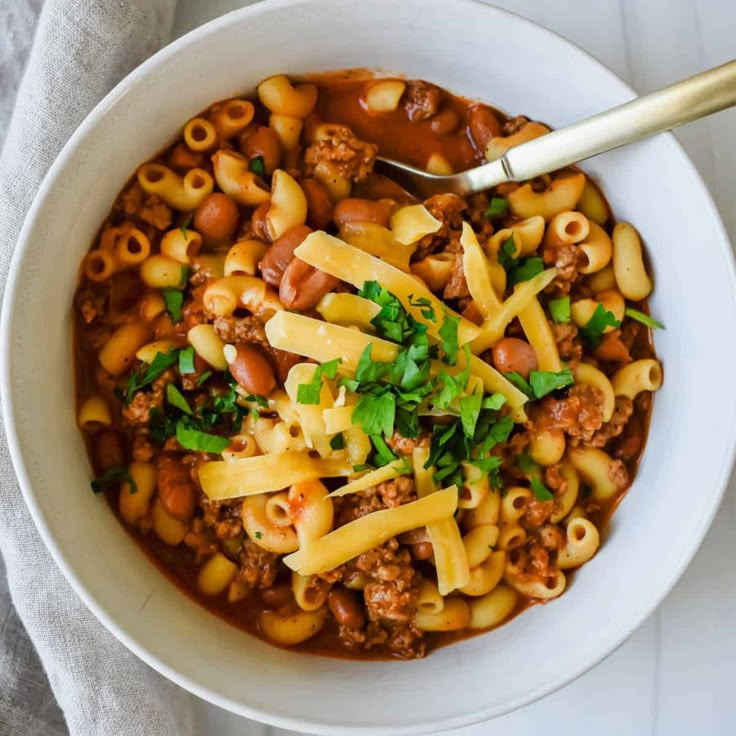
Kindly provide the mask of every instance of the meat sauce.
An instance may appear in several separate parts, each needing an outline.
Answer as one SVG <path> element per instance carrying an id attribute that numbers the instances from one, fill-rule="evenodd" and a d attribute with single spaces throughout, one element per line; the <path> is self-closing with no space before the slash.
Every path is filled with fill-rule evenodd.
<path id="1" fill-rule="evenodd" d="M 190 483 L 192 496 L 184 500 L 179 517 L 186 525 L 186 535 L 179 544 L 165 543 L 153 530 L 149 513 L 132 526 L 121 518 L 118 483 L 106 484 L 104 494 L 111 508 L 143 552 L 186 594 L 231 624 L 264 639 L 258 618 L 263 611 L 295 607 L 288 593 L 290 573 L 273 553 L 263 552 L 243 536 L 237 503 L 210 503 L 196 485 L 196 464 L 215 457 L 203 452 L 185 452 L 171 437 L 161 444 L 152 441 L 146 424 L 152 408 L 162 408 L 164 389 L 175 368 L 170 368 L 142 394 L 141 407 L 121 408 L 120 393 L 130 372 L 112 377 L 101 368 L 97 354 L 115 326 L 134 320 L 150 292 L 135 270 L 123 270 L 101 283 L 82 274 L 75 299 L 74 346 L 78 402 L 101 395 L 111 408 L 111 426 L 83 432 L 96 476 L 134 460 L 160 464 L 173 457 L 180 482 Z M 485 146 L 492 137 L 511 135 L 526 123 L 526 118 L 510 118 L 491 107 L 460 98 L 423 82 L 410 82 L 397 109 L 376 115 L 366 108 L 364 96 L 371 79 L 361 72 L 346 72 L 305 78 L 317 85 L 319 95 L 314 112 L 305 120 L 302 142 L 322 122 L 346 126 L 356 139 L 376 145 L 378 154 L 425 167 L 432 154 L 441 154 L 456 172 L 483 162 Z M 373 619 L 350 632 L 326 611 L 324 626 L 318 634 L 292 648 L 315 654 L 364 659 L 423 656 L 428 651 L 478 633 L 472 630 L 418 633 L 411 623 L 411 606 L 416 604 L 417 575 L 434 576 L 432 564 L 419 553 L 420 542 L 403 539 L 383 546 L 379 556 L 351 562 L 340 574 L 322 576 L 321 586 L 350 585 L 359 577 L 369 581 L 363 590 L 388 596 L 390 620 Z M 584 485 L 578 499 L 579 510 L 599 528 L 606 525 L 629 486 L 643 452 L 652 406 L 652 393 L 643 391 L 631 402 L 617 402 L 621 427 L 602 436 L 600 423 L 584 437 L 602 447 L 620 464 L 620 491 L 606 503 L 594 500 Z M 129 223 L 146 235 L 157 252 L 163 230 L 193 227 L 190 216 L 141 191 L 134 177 L 126 184 L 94 243 L 99 243 L 111 229 Z M 211 278 L 203 261 L 190 277 L 181 320 L 176 322 L 163 310 L 151 322 L 150 338 L 170 340 L 175 347 L 185 347 L 188 329 L 201 322 L 213 322 L 202 305 L 202 289 Z M 205 596 L 196 584 L 204 560 L 216 549 L 224 549 L 239 566 L 247 593 L 239 600 L 228 600 L 226 593 Z M 272 367 L 279 384 L 295 359 L 266 346 L 261 327 L 236 314 L 236 323 L 215 327 L 225 340 L 246 334 Z M 412 497 L 413 487 L 390 486 L 352 500 L 336 499 L 336 519 L 348 520 Z M 597 355 L 583 343 L 573 327 L 555 332 L 562 357 L 575 363 L 583 354 L 609 376 L 622 364 L 606 353 Z M 655 358 L 650 330 L 631 319 L 610 340 L 631 359 Z M 555 415 L 567 430 L 580 418 L 564 419 L 575 399 L 575 388 L 551 394 L 528 413 L 540 428 Z M 416 200 L 387 178 L 371 172 L 353 183 L 352 197 L 389 198 L 400 204 Z M 181 173 L 196 165 L 211 172 L 210 153 L 191 152 L 179 139 L 154 159 Z M 237 206 L 238 228 L 227 243 L 207 244 L 201 252 L 224 252 L 235 239 L 259 237 L 257 208 Z M 489 237 L 494 229 L 482 218 L 490 197 L 479 195 L 468 200 L 464 215 L 483 236 Z M 296 151 L 279 152 L 283 166 L 301 180 L 305 169 L 303 144 Z M 519 425 L 503 450 L 505 459 L 527 448 L 529 439 L 525 428 Z M 206 377 L 209 365 L 196 356 L 196 378 L 205 377 L 209 390 L 224 393 L 228 386 L 220 376 Z M 577 272 L 565 288 L 574 298 L 591 296 L 586 280 Z M 380 586 L 389 585 L 363 571 L 374 568 L 399 570 L 388 593 Z M 248 151 L 248 136 L 242 135 L 220 144 L 224 150 Z M 268 125 L 268 112 L 257 102 L 251 133 Z M 508 619 L 541 600 L 520 595 Z M 530 537 L 539 533 L 550 515 L 542 508 L 539 525 L 527 518 Z M 519 470 L 507 464 L 501 472 L 507 484 L 519 483 Z M 517 321 L 508 326 L 507 335 L 524 336 Z M 508 214 L 494 227 L 513 225 L 514 217 Z M 554 491 L 555 477 L 551 467 L 544 478 Z M 448 297 L 452 306 L 463 309 L 462 298 Z M 445 249 L 446 245 L 428 244 L 426 252 Z M 609 208 L 604 228 L 610 231 L 613 221 Z M 631 305 L 647 314 L 646 301 Z M 402 589 L 401 578 L 405 571 L 410 579 Z M 497 197 L 514 187 L 498 188 Z M 553 289 L 543 299 L 560 296 Z M 197 381 L 187 384 L 196 393 Z"/>

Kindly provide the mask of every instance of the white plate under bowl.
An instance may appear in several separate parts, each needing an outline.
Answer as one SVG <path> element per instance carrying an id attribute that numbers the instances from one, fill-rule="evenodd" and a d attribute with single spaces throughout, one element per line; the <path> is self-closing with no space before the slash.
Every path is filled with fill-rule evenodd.
<path id="1" fill-rule="evenodd" d="M 530 610 L 496 631 L 432 653 L 426 660 L 359 663 L 299 655 L 275 649 L 226 624 L 191 601 L 153 567 L 120 526 L 103 501 L 89 491 L 89 465 L 75 426 L 70 318 L 78 264 L 117 194 L 135 167 L 167 144 L 190 116 L 216 100 L 248 90 L 268 75 L 358 67 L 379 68 L 430 80 L 453 91 L 560 126 L 629 99 L 634 93 L 606 68 L 560 37 L 513 15 L 467 0 L 316 0 L 300 2 L 278 0 L 231 13 L 179 39 L 133 72 L 96 107 L 70 140 L 46 177 L 24 226 L 13 264 L 3 312 L 3 408 L 10 446 L 25 497 L 44 540 L 75 589 L 104 624 L 147 663 L 192 692 L 234 712 L 288 728 L 322 733 L 413 734 L 468 724 L 516 709 L 562 686 L 600 660 L 628 637 L 670 590 L 697 549 L 717 507 L 731 467 L 736 413 L 736 385 L 731 374 L 736 361 L 736 307 L 732 253 L 714 205 L 691 163 L 671 136 L 661 136 L 598 158 L 585 167 L 602 182 L 616 216 L 636 223 L 648 247 L 657 283 L 651 309 L 668 327 L 657 334 L 657 349 L 665 365 L 666 383 L 656 401 L 649 442 L 636 482 L 616 514 L 600 552 L 559 600 Z"/>

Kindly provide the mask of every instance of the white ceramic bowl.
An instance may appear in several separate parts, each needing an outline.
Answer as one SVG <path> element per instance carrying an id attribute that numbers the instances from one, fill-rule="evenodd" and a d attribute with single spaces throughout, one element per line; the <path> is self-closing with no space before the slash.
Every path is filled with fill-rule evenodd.
<path id="1" fill-rule="evenodd" d="M 425 661 L 359 663 L 292 654 L 267 645 L 231 627 L 192 602 L 152 566 L 119 525 L 102 499 L 89 492 L 89 466 L 74 423 L 70 312 L 78 264 L 114 198 L 135 167 L 164 146 L 187 118 L 217 99 L 248 90 L 267 75 L 357 67 L 375 67 L 433 81 L 453 91 L 560 126 L 631 98 L 634 93 L 607 69 L 559 37 L 518 17 L 466 0 L 278 1 L 253 6 L 218 19 L 172 44 L 135 71 L 98 105 L 68 143 L 46 178 L 26 222 L 14 260 L 3 313 L 3 405 L 10 446 L 26 499 L 41 533 L 61 568 L 89 607 L 119 639 L 157 670 L 194 693 L 232 711 L 285 727 L 323 733 L 408 734 L 463 725 L 515 709 L 567 683 L 616 648 L 662 600 L 694 554 L 714 514 L 731 467 L 736 413 L 736 384 L 731 375 L 736 356 L 734 269 L 728 241 L 710 198 L 689 160 L 671 136 L 665 135 L 593 160 L 585 169 L 600 178 L 617 217 L 635 222 L 647 245 L 658 283 L 651 308 L 668 326 L 657 334 L 657 349 L 665 364 L 666 382 L 656 401 L 649 442 L 636 482 L 616 514 L 600 553 L 576 575 L 562 599 L 532 609 L 496 631 L 432 653 Z"/>

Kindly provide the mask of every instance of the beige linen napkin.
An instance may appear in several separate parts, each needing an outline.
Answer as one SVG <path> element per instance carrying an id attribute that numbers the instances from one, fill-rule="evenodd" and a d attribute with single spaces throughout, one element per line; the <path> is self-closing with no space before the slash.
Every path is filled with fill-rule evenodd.
<path id="1" fill-rule="evenodd" d="M 34 645 L 71 734 L 82 736 L 185 736 L 194 732 L 189 696 L 148 668 L 113 638 L 88 611 L 64 579 L 43 544 L 23 503 L 3 437 L 0 443 L 0 549 L 6 568 L 14 613 L 0 584 L 0 736 L 43 736 L 65 733 L 64 725 L 49 693 L 37 660 L 18 622 L 18 616 Z M 22 222 L 43 176 L 75 128 L 109 89 L 168 40 L 176 0 L 47 0 L 40 15 L 32 49 L 0 160 L 0 290 L 3 294 L 8 268 Z"/>

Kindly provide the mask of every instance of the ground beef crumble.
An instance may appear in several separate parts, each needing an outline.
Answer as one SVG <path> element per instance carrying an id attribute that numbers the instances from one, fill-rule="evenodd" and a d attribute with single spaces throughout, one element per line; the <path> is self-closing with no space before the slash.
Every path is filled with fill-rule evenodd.
<path id="1" fill-rule="evenodd" d="M 279 555 L 265 550 L 247 537 L 243 543 L 238 554 L 238 562 L 240 567 L 235 579 L 240 579 L 252 588 L 267 588 L 273 585 L 279 570 Z"/>
<path id="2" fill-rule="evenodd" d="M 630 398 L 623 396 L 617 396 L 615 402 L 615 406 L 613 414 L 610 420 L 604 424 L 592 437 L 590 444 L 595 447 L 605 447 L 610 440 L 619 436 L 623 433 L 626 425 L 633 413 L 633 402 Z"/>
<path id="3" fill-rule="evenodd" d="M 558 273 L 548 288 L 555 296 L 565 296 L 569 294 L 573 284 L 578 278 L 579 270 L 584 262 L 584 257 L 576 245 L 564 244 L 556 246 L 545 246 L 542 251 L 542 256 L 545 264 L 554 266 L 558 269 Z"/>
<path id="4" fill-rule="evenodd" d="M 426 256 L 441 250 L 448 250 L 459 253 L 462 249 L 458 242 L 462 228 L 463 214 L 467 207 L 465 200 L 454 194 L 439 194 L 431 197 L 423 202 L 428 211 L 437 219 L 441 221 L 442 225 L 436 233 L 427 235 L 420 240 L 412 257 L 413 260 L 420 260 Z"/>
<path id="5" fill-rule="evenodd" d="M 565 398 L 547 397 L 531 405 L 529 412 L 530 420 L 525 427 L 532 431 L 537 431 L 553 429 L 560 429 L 568 435 L 568 442 L 572 447 L 584 443 L 589 444 L 594 434 L 602 425 L 602 415 L 603 395 L 600 390 L 584 384 L 578 384 L 570 388 Z"/>
<path id="6" fill-rule="evenodd" d="M 422 81 L 409 81 L 407 83 L 403 98 L 404 102 L 404 107 L 411 122 L 429 119 L 437 113 L 443 97 L 443 93 L 440 88 L 432 84 Z"/>
<path id="7" fill-rule="evenodd" d="M 347 126 L 331 125 L 329 137 L 315 142 L 306 149 L 304 158 L 306 176 L 313 176 L 319 164 L 329 164 L 330 168 L 339 176 L 355 181 L 360 181 L 366 178 L 372 171 L 377 153 L 376 145 L 359 140 Z"/>
<path id="8" fill-rule="evenodd" d="M 421 434 L 416 438 L 408 438 L 395 431 L 386 442 L 393 451 L 403 456 L 411 455 L 414 449 L 421 447 L 428 448 L 431 442 L 431 438 L 429 434 Z"/>
<path id="9" fill-rule="evenodd" d="M 551 324 L 552 331 L 557 345 L 560 358 L 573 364 L 579 362 L 583 354 L 583 344 L 582 339 L 578 335 L 578 327 L 572 323 Z"/>

